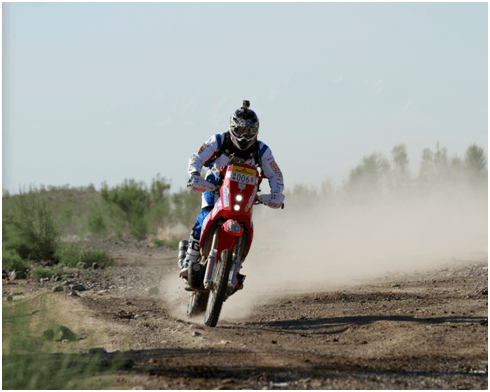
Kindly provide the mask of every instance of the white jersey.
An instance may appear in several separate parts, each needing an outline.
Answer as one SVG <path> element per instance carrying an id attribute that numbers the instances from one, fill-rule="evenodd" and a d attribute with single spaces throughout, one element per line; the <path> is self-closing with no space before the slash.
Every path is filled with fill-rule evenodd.
<path id="1" fill-rule="evenodd" d="M 189 175 L 195 172 L 200 173 L 203 167 L 209 167 L 212 169 L 207 173 L 206 178 L 212 175 L 219 178 L 219 173 L 221 168 L 226 166 L 229 160 L 230 150 L 234 150 L 233 147 L 225 149 L 221 155 L 217 158 L 217 153 L 224 143 L 227 132 L 213 135 L 202 145 L 198 151 L 192 154 L 189 160 L 188 171 Z M 251 153 L 246 159 L 246 163 L 256 167 L 260 166 L 266 178 L 268 179 L 271 193 L 282 193 L 284 189 L 284 185 L 282 173 L 273 156 L 270 148 L 261 141 L 256 141 L 259 143 L 258 152 L 259 162 L 255 162 L 254 154 Z"/>

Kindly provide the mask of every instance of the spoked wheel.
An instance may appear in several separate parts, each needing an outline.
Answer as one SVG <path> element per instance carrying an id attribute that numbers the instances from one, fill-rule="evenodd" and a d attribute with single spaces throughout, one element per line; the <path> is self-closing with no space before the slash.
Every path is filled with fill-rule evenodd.
<path id="1" fill-rule="evenodd" d="M 203 292 L 193 291 L 190 295 L 187 313 L 188 317 L 194 317 L 199 315 L 205 312 L 209 294 L 208 292 Z"/>
<path id="2" fill-rule="evenodd" d="M 211 327 L 215 327 L 218 321 L 223 302 L 226 294 L 228 284 L 228 280 L 233 260 L 232 254 L 229 250 L 225 250 L 221 253 L 221 257 L 217 265 L 217 269 L 215 272 L 213 279 L 213 285 L 210 291 L 205 314 L 205 325 Z"/>

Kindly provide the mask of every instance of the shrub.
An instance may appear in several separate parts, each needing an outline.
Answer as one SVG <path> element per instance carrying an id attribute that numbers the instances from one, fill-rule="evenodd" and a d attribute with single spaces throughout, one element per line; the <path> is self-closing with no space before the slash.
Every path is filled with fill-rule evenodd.
<path id="1" fill-rule="evenodd" d="M 106 206 L 108 206 L 111 214 L 122 221 L 123 225 L 128 227 L 132 235 L 139 239 L 139 235 L 144 236 L 147 232 L 147 226 L 144 220 L 145 212 L 145 208 L 147 201 L 146 189 L 143 183 L 138 183 L 131 178 L 128 182 L 127 178 L 123 184 L 114 188 L 110 189 L 105 184 L 101 191 L 101 197 Z"/>
<path id="2" fill-rule="evenodd" d="M 9 240 L 2 246 L 6 250 L 10 250 L 14 252 L 19 255 L 23 259 L 28 259 L 35 251 L 33 244 L 27 242 L 19 236 L 15 237 L 10 237 Z"/>
<path id="3" fill-rule="evenodd" d="M 8 227 L 6 222 L 3 218 L 2 221 L 2 244 L 5 244 L 8 240 L 9 236 L 8 235 Z"/>
<path id="4" fill-rule="evenodd" d="M 81 262 L 84 255 L 84 250 L 77 244 L 60 244 L 53 257 L 58 260 L 60 264 L 70 267 L 75 267 Z"/>
<path id="5" fill-rule="evenodd" d="M 149 232 L 149 226 L 146 217 L 145 218 L 146 213 L 143 213 L 141 216 L 137 216 L 133 217 L 133 218 L 130 225 L 130 235 L 134 238 L 138 240 L 139 240 L 146 237 L 146 236 Z"/>
<path id="6" fill-rule="evenodd" d="M 346 186 L 350 193 L 362 193 L 367 194 L 382 191 L 384 181 L 390 170 L 389 161 L 380 154 L 374 154 L 363 158 L 361 163 L 353 169 L 350 172 Z"/>
<path id="7" fill-rule="evenodd" d="M 59 234 L 59 228 L 55 221 L 52 211 L 49 207 L 46 200 L 39 198 L 39 195 L 31 188 L 29 192 L 20 191 L 18 195 L 10 201 L 9 206 L 4 212 L 5 224 L 8 228 L 8 242 L 12 242 L 10 248 L 15 249 L 22 258 L 39 259 L 48 259 L 52 257 L 56 248 L 55 240 Z"/>
<path id="8" fill-rule="evenodd" d="M 55 258 L 60 261 L 58 262 L 61 264 L 69 267 L 76 268 L 81 261 L 90 265 L 96 262 L 102 267 L 113 265 L 114 261 L 109 257 L 105 251 L 87 251 L 81 246 L 77 244 L 60 244 L 55 254 Z"/>
<path id="9" fill-rule="evenodd" d="M 82 258 L 82 261 L 90 265 L 91 265 L 96 262 L 99 266 L 104 267 L 110 266 L 114 264 L 114 260 L 110 259 L 110 258 L 105 251 L 91 251 L 85 253 Z"/>
<path id="10" fill-rule="evenodd" d="M 179 222 L 188 227 L 191 227 L 195 222 L 196 218 L 199 213 L 201 205 L 201 196 L 195 192 L 194 192 L 189 189 L 181 189 L 180 191 L 172 195 L 172 201 L 174 208 L 172 212 L 173 223 Z"/>
<path id="11" fill-rule="evenodd" d="M 12 249 L 6 249 L 5 246 L 2 246 L 2 269 L 8 271 L 19 270 L 23 270 L 28 267 L 28 262 L 22 259 L 16 251 Z"/>
<path id="12" fill-rule="evenodd" d="M 465 154 L 465 164 L 467 165 L 468 169 L 473 171 L 480 172 L 485 172 L 487 164 L 486 159 L 485 153 L 483 148 L 479 147 L 474 143 L 473 145 L 469 146 Z"/>
<path id="13" fill-rule="evenodd" d="M 150 233 L 152 227 L 162 223 L 169 211 L 169 202 L 163 193 L 170 188 L 170 185 L 166 184 L 165 179 L 158 176 L 153 181 L 150 189 L 142 182 L 139 183 L 132 179 L 126 180 L 122 184 L 110 189 L 107 184 L 103 184 L 101 195 L 105 211 L 112 219 L 117 226 L 113 229 L 119 237 L 122 233 L 127 232 L 135 239 L 142 239 Z M 97 226 L 97 221 L 94 217 L 93 225 Z M 98 218 L 99 224 L 102 220 Z"/>
<path id="14" fill-rule="evenodd" d="M 88 226 L 91 233 L 97 236 L 103 237 L 107 235 L 108 231 L 107 225 L 106 225 L 104 217 L 100 209 L 95 209 L 88 215 Z"/>
<path id="15" fill-rule="evenodd" d="M 51 278 L 55 273 L 52 269 L 48 268 L 38 267 L 39 268 L 35 268 L 32 272 L 32 277 L 34 280 L 38 280 L 42 278 Z"/>
<path id="16" fill-rule="evenodd" d="M 156 246 L 160 247 L 165 246 L 165 241 L 163 240 L 162 240 L 157 239 L 153 240 L 153 242 Z"/>

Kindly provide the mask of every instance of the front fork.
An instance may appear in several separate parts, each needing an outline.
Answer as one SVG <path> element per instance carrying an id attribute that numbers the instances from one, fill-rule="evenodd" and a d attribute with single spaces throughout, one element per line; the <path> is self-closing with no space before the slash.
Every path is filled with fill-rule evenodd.
<path id="1" fill-rule="evenodd" d="M 242 260 L 241 262 L 240 255 L 241 251 L 240 253 L 242 243 L 243 235 L 239 237 L 238 236 L 238 240 L 233 249 L 233 257 L 234 263 L 230 274 L 230 278 L 228 283 L 228 287 L 232 289 L 237 289 L 238 287 L 237 276 L 241 268 Z"/>
<path id="2" fill-rule="evenodd" d="M 219 228 L 217 228 L 213 238 L 211 249 L 212 249 L 208 257 L 206 264 L 206 270 L 203 283 L 204 289 L 208 290 L 212 288 L 213 276 L 215 270 L 216 264 L 216 260 L 218 255 L 217 246 L 217 242 L 218 232 Z M 228 281 L 228 291 L 236 291 L 238 284 L 237 279 L 237 275 L 241 269 L 240 251 L 242 243 L 243 235 L 238 237 L 238 239 L 232 249 L 234 262 L 233 263 Z"/>

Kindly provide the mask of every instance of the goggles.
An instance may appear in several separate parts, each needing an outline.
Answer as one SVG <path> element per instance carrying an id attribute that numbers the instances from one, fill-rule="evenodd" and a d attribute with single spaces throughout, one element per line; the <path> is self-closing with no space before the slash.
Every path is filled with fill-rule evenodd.
<path id="1" fill-rule="evenodd" d="M 254 136 L 256 133 L 256 128 L 252 127 L 236 127 L 233 129 L 233 133 L 238 137 L 250 136 Z"/>

